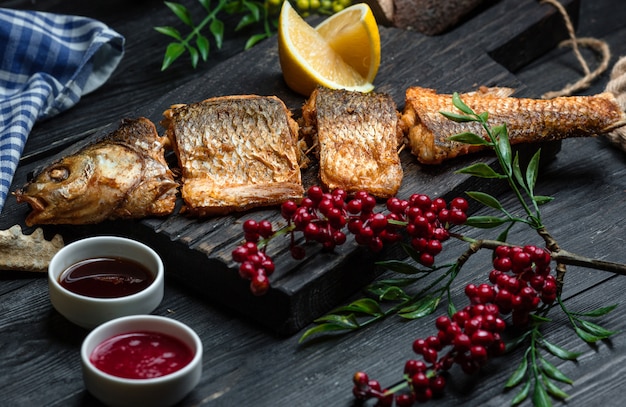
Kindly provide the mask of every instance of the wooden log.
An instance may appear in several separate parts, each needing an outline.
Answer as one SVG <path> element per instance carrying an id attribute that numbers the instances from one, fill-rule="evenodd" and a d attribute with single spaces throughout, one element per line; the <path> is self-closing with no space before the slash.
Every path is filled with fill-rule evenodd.
<path id="1" fill-rule="evenodd" d="M 490 0 L 367 0 L 379 23 L 383 25 L 390 25 L 399 28 L 417 31 L 427 35 L 435 35 L 443 33 L 456 25 L 480 7 L 491 2 Z"/>

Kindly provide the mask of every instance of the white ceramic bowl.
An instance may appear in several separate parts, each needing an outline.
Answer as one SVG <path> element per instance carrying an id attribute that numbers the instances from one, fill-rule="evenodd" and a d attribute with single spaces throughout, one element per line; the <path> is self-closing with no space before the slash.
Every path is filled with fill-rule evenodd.
<path id="1" fill-rule="evenodd" d="M 149 407 L 171 406 L 184 398 L 189 392 L 195 388 L 200 380 L 202 372 L 202 357 L 203 347 L 198 335 L 186 325 L 170 318 L 151 315 L 136 315 L 116 319 L 103 324 L 91 331 L 85 339 L 81 348 L 81 357 L 84 382 L 89 392 L 95 397 L 105 404 L 114 407 L 136 406 Z M 90 356 L 97 345 L 114 336 L 125 333 L 141 331 L 150 331 L 170 335 L 184 342 L 193 352 L 193 359 L 181 369 L 161 377 L 145 379 L 126 379 L 111 375 L 96 368 L 90 361 Z"/>
<path id="2" fill-rule="evenodd" d="M 52 259 L 48 268 L 49 295 L 52 304 L 57 311 L 72 322 L 87 329 L 91 329 L 104 322 L 123 316 L 141 314 L 149 314 L 162 302 L 164 287 L 164 269 L 163 262 L 154 250 L 142 243 L 126 238 L 110 236 L 100 236 L 82 239 L 67 245 L 57 252 Z M 134 294 L 121 297 L 109 298 L 98 298 L 77 294 L 63 287 L 59 281 L 59 276 L 69 267 L 83 260 L 97 257 L 121 257 L 141 263 L 154 275 L 154 280 L 148 287 Z"/>

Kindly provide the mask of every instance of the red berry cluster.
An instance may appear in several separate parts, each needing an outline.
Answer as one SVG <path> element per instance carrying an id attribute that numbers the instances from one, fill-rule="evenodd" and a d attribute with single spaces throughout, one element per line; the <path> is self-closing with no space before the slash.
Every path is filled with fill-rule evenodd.
<path id="1" fill-rule="evenodd" d="M 549 252 L 544 249 L 535 246 L 515 247 L 501 246 L 496 248 L 493 263 L 494 269 L 490 272 L 489 279 L 494 286 L 483 284 L 477 287 L 467 287 L 466 292 L 472 301 L 481 303 L 492 302 L 498 305 L 502 314 L 511 314 L 513 326 L 525 326 L 528 322 L 530 313 L 536 310 L 542 303 L 551 304 L 556 300 L 557 286 L 555 277 L 550 274 L 550 264 L 551 258 Z"/>
<path id="2" fill-rule="evenodd" d="M 275 268 L 273 260 L 266 254 L 264 250 L 260 250 L 257 243 L 261 238 L 268 239 L 273 233 L 273 227 L 271 223 L 265 220 L 260 222 L 252 220 L 246 220 L 243 225 L 244 233 L 246 242 L 242 245 L 237 247 L 232 253 L 233 260 L 240 263 L 239 270 L 240 277 L 250 280 L 250 290 L 255 295 L 262 295 L 266 293 L 270 287 L 269 276 L 274 272 Z"/>
<path id="3" fill-rule="evenodd" d="M 538 308 L 541 302 L 550 305 L 556 298 L 556 281 L 550 273 L 550 254 L 545 250 L 534 246 L 518 247 L 499 246 L 495 251 L 494 268 L 488 277 L 495 286 L 487 284 L 473 285 L 466 285 L 465 292 L 471 303 L 451 317 L 441 316 L 436 319 L 437 334 L 415 340 L 412 345 L 413 351 L 422 357 L 423 361 L 410 359 L 405 363 L 404 374 L 409 391 L 395 394 L 382 389 L 377 381 L 369 379 L 366 373 L 358 372 L 354 377 L 353 395 L 360 400 L 376 398 L 378 407 L 393 406 L 394 400 L 397 407 L 409 406 L 416 402 L 424 402 L 443 393 L 446 379 L 441 375 L 457 363 L 466 374 L 476 373 L 491 357 L 503 354 L 505 350 L 505 344 L 500 336 L 507 326 L 503 316 L 512 312 L 512 324 L 527 323 L 529 314 Z"/>
<path id="4" fill-rule="evenodd" d="M 375 381 L 364 382 L 361 376 L 366 374 L 362 372 L 355 374 L 353 392 L 356 397 L 363 400 L 374 397 L 378 399 L 378 407 L 392 406 L 395 399 L 396 406 L 409 406 L 416 402 L 424 402 L 443 394 L 446 382 L 443 373 L 451 368 L 456 362 L 466 374 L 476 373 L 491 357 L 501 355 L 505 350 L 505 344 L 501 337 L 507 323 L 500 318 L 498 306 L 494 304 L 472 304 L 455 313 L 452 317 L 442 316 L 436 319 L 437 334 L 415 340 L 412 346 L 414 352 L 422 356 L 423 361 L 411 359 L 405 363 L 404 372 L 410 391 L 393 395 L 380 391 L 379 386 Z"/>
<path id="5" fill-rule="evenodd" d="M 281 204 L 281 215 L 287 222 L 287 227 L 291 236 L 290 253 L 294 259 L 300 260 L 306 256 L 304 247 L 296 243 L 294 232 L 302 233 L 306 242 L 318 242 L 328 251 L 346 242 L 347 238 L 345 230 L 353 234 L 356 242 L 367 247 L 374 252 L 380 252 L 386 243 L 394 243 L 408 236 L 411 245 L 418 253 L 420 263 L 429 267 L 434 264 L 435 256 L 441 252 L 443 242 L 449 238 L 448 226 L 463 224 L 467 218 L 468 201 L 462 198 L 454 198 L 448 206 L 443 198 L 434 199 L 422 194 L 414 194 L 407 200 L 392 197 L 387 200 L 385 213 L 375 211 L 377 203 L 376 198 L 365 191 L 356 192 L 352 198 L 341 188 L 328 193 L 318 186 L 313 186 L 308 189 L 305 197 L 298 203 L 290 200 Z M 245 243 L 234 250 L 232 254 L 234 260 L 240 264 L 239 270 L 241 277 L 251 280 L 251 291 L 258 295 L 264 294 L 269 288 L 268 276 L 274 271 L 274 264 L 259 245 L 261 239 L 269 240 L 274 233 L 270 222 L 248 220 L 243 224 Z"/>

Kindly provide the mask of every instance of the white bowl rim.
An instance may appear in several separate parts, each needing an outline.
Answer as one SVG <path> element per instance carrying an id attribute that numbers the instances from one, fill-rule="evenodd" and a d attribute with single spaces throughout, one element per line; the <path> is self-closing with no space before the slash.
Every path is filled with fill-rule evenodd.
<path id="1" fill-rule="evenodd" d="M 50 262 L 48 269 L 48 280 L 59 291 L 72 298 L 92 301 L 96 303 L 107 303 L 133 300 L 134 298 L 144 296 L 151 291 L 154 287 L 158 287 L 164 279 L 164 266 L 162 260 L 155 250 L 149 246 L 139 241 L 125 237 L 108 235 L 97 236 L 89 237 L 77 240 L 61 248 L 53 257 Z M 103 298 L 84 295 L 76 293 L 62 286 L 58 280 L 58 276 L 53 276 L 51 271 L 54 265 L 62 256 L 66 252 L 84 244 L 89 244 L 95 242 L 104 242 L 111 243 L 116 242 L 133 246 L 145 251 L 153 258 L 158 266 L 154 279 L 151 284 L 140 291 L 132 294 L 119 297 Z M 129 256 L 119 256 L 129 260 L 134 260 Z M 59 272 L 59 276 L 66 270 Z"/>
<path id="2" fill-rule="evenodd" d="M 85 367 L 91 371 L 104 379 L 122 384 L 139 385 L 151 385 L 177 379 L 188 374 L 196 368 L 202 361 L 203 347 L 200 339 L 196 332 L 187 325 L 177 320 L 167 317 L 155 315 L 131 315 L 120 317 L 106 322 L 93 329 L 85 338 L 81 346 L 81 358 Z M 98 335 L 101 330 L 106 329 L 113 325 L 121 324 L 132 320 L 156 321 L 162 323 L 168 324 L 182 331 L 192 339 L 195 348 L 193 358 L 185 366 L 178 370 L 165 375 L 153 378 L 140 379 L 124 378 L 107 373 L 99 369 L 91 363 L 90 358 L 91 353 L 88 348 L 93 336 Z M 113 336 L 133 331 L 131 330 L 125 330 L 113 335 Z M 167 334 L 175 337 L 180 340 L 180 336 L 173 334 Z M 156 328 L 152 332 L 160 333 Z M 100 344 L 102 342 L 98 342 L 94 347 Z M 150 329 L 142 329 L 146 331 L 150 331 Z"/>

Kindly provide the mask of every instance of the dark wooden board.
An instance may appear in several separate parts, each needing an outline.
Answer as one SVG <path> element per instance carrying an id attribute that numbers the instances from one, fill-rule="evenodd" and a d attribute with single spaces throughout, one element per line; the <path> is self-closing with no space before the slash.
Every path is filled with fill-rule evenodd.
<path id="1" fill-rule="evenodd" d="M 136 222 L 107 222 L 94 226 L 52 228 L 73 237 L 108 233 L 129 236 L 146 242 L 156 249 L 166 262 L 169 275 L 210 301 L 223 304 L 281 334 L 294 333 L 362 287 L 380 272 L 373 265 L 374 255 L 350 241 L 332 253 L 324 253 L 316 246 L 307 247 L 308 255 L 304 261 L 295 261 L 288 255 L 286 242 L 273 244 L 268 252 L 275 260 L 277 269 L 271 280 L 273 289 L 264 297 L 254 297 L 249 291 L 247 282 L 239 278 L 230 253 L 242 240 L 241 224 L 246 218 L 267 219 L 279 224 L 281 220 L 274 207 L 235 215 L 205 219 L 190 219 L 181 215 L 173 215 L 163 219 L 148 219 Z M 377 91 L 389 93 L 401 109 L 406 88 L 413 85 L 432 87 L 441 92 L 474 90 L 478 85 L 515 87 L 520 95 L 524 95 L 525 85 L 513 74 L 516 69 L 529 63 L 567 36 L 561 17 L 552 6 L 539 4 L 536 0 L 502 0 L 445 35 L 430 37 L 418 33 L 391 28 L 381 27 L 382 61 L 375 84 Z M 158 123 L 162 112 L 172 104 L 194 102 L 213 96 L 235 94 L 278 95 L 297 116 L 304 99 L 290 91 L 283 82 L 278 61 L 276 42 L 273 38 L 216 66 L 207 77 L 199 78 L 166 93 L 159 99 L 140 107 L 128 116 L 145 116 Z M 491 160 L 484 156 L 472 156 L 435 167 L 423 167 L 407 152 L 402 152 L 405 175 L 399 196 L 406 197 L 415 192 L 450 198 L 469 188 L 474 179 L 452 174 L 454 170 L 476 160 Z M 303 173 L 307 186 L 317 182 L 314 166 Z M 579 1 L 563 1 L 571 16 L 577 17 Z M 89 136 L 86 141 L 96 138 L 110 130 L 114 123 Z M 385 252 L 386 257 L 400 255 L 395 252 Z M 20 172 L 33 168 L 25 165 Z"/>

